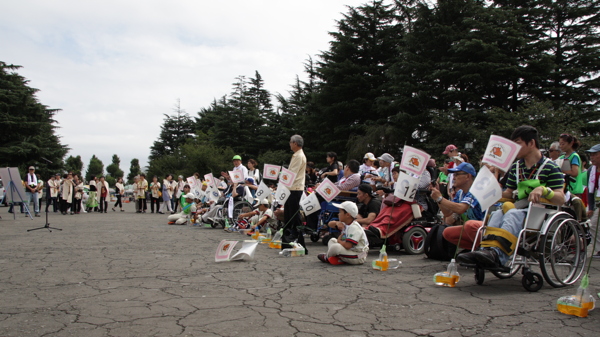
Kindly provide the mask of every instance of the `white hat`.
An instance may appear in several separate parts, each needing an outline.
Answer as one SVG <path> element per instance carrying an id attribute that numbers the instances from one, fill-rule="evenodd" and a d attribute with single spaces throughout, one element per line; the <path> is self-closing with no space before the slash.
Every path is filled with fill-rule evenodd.
<path id="1" fill-rule="evenodd" d="M 189 193 L 185 195 L 185 198 L 188 199 L 193 199 L 191 200 L 195 199 L 195 195 L 193 193 Z"/>
<path id="2" fill-rule="evenodd" d="M 392 163 L 394 161 L 394 157 L 387 153 L 385 153 L 380 156 L 380 157 L 377 158 L 379 159 L 389 163 Z"/>
<path id="3" fill-rule="evenodd" d="M 373 153 L 369 152 L 364 155 L 363 159 L 368 159 L 375 162 L 376 158 Z"/>
<path id="4" fill-rule="evenodd" d="M 269 206 L 270 204 L 268 198 L 264 198 L 264 199 L 258 202 L 255 207 L 256 208 L 260 205 L 265 205 Z"/>
<path id="5" fill-rule="evenodd" d="M 354 218 L 357 218 L 358 213 L 358 209 L 355 203 L 350 201 L 344 201 L 344 202 L 340 204 L 334 203 L 332 205 L 338 208 L 343 209 Z"/>

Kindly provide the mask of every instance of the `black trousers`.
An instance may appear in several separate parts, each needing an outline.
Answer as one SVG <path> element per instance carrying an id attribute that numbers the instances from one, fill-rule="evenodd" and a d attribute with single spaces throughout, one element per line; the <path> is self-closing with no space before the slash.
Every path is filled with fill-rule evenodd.
<path id="1" fill-rule="evenodd" d="M 306 248 L 303 233 L 298 232 L 298 226 L 302 226 L 301 218 L 299 212 L 300 207 L 299 203 L 302 196 L 303 191 L 290 191 L 290 195 L 284 206 L 284 225 L 285 227 L 282 239 L 282 249 L 291 248 L 290 244 L 285 244 L 295 240 L 306 249 L 306 252 L 308 252 Z"/>
<path id="2" fill-rule="evenodd" d="M 58 208 L 58 201 L 57 197 L 46 198 L 46 207 L 45 211 L 48 212 L 48 209 L 51 204 L 53 205 L 53 211 L 56 212 L 57 212 Z"/>
<path id="3" fill-rule="evenodd" d="M 152 197 L 151 198 L 151 211 L 154 212 L 154 205 L 156 205 L 156 212 L 159 212 L 160 208 L 160 203 L 161 197 L 156 198 Z"/>
<path id="4" fill-rule="evenodd" d="M 117 199 L 117 200 L 114 206 L 113 207 L 113 208 L 119 206 L 121 209 L 122 207 L 122 196 L 119 194 L 116 195 Z"/>

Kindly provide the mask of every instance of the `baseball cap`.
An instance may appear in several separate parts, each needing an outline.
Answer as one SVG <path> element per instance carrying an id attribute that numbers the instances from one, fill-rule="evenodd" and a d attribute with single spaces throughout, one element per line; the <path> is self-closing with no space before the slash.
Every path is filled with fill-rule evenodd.
<path id="1" fill-rule="evenodd" d="M 371 195 L 373 193 L 371 185 L 365 183 L 358 186 L 358 190 L 359 190 L 364 193 Z"/>
<path id="2" fill-rule="evenodd" d="M 373 161 L 377 160 L 376 159 L 373 153 L 369 152 L 365 154 L 363 159 L 368 159 Z"/>
<path id="3" fill-rule="evenodd" d="M 452 151 L 456 150 L 458 148 L 455 145 L 451 144 L 446 147 L 444 152 L 442 153 L 446 155 L 447 154 L 451 152 Z"/>
<path id="4" fill-rule="evenodd" d="M 247 182 L 254 185 L 255 183 L 255 182 L 254 178 L 250 177 L 249 177 L 245 179 Z"/>
<path id="5" fill-rule="evenodd" d="M 456 167 L 451 169 L 448 169 L 448 172 L 453 173 L 459 172 L 460 171 L 465 172 L 470 174 L 474 177 L 476 177 L 476 172 L 473 166 L 469 163 L 466 163 L 464 162 L 462 163 Z"/>
<path id="6" fill-rule="evenodd" d="M 332 205 L 338 208 L 343 209 L 354 218 L 356 218 L 358 214 L 358 209 L 355 203 L 354 203 L 350 201 L 344 201 L 342 204 L 334 203 Z"/>
<path id="7" fill-rule="evenodd" d="M 597 145 L 592 146 L 590 149 L 585 151 L 586 152 L 593 153 L 600 152 L 600 144 L 595 144 Z"/>
<path id="8" fill-rule="evenodd" d="M 242 160 L 241 156 L 237 155 L 236 155 L 231 159 L 234 160 Z"/>
<path id="9" fill-rule="evenodd" d="M 195 199 L 195 195 L 193 193 L 189 193 L 185 195 L 185 198 L 188 199 Z"/>
<path id="10" fill-rule="evenodd" d="M 262 200 L 257 203 L 255 207 L 256 208 L 260 205 L 265 205 L 269 206 L 270 204 L 268 199 L 266 198 Z"/>
<path id="11" fill-rule="evenodd" d="M 387 153 L 385 153 L 378 157 L 378 159 L 388 162 L 388 163 L 392 163 L 394 161 L 394 157 Z"/>

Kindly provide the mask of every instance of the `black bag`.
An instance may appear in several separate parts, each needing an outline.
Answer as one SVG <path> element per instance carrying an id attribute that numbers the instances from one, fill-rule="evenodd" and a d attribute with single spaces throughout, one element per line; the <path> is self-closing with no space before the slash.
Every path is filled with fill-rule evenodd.
<path id="1" fill-rule="evenodd" d="M 426 238 L 424 250 L 428 258 L 437 260 L 446 261 L 450 261 L 454 256 L 457 247 L 443 238 L 443 232 L 448 225 L 435 225 L 431 229 Z"/>

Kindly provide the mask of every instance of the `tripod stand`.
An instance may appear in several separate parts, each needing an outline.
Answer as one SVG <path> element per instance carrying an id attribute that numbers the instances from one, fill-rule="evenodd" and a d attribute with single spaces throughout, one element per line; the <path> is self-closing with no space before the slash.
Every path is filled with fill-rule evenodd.
<path id="1" fill-rule="evenodd" d="M 50 227 L 50 225 L 48 221 L 48 210 L 46 210 L 46 222 L 44 226 L 42 227 L 37 228 L 29 229 L 26 231 L 28 232 L 41 229 L 48 229 L 50 233 L 51 231 L 52 233 L 52 229 L 58 230 L 62 231 L 62 229 L 58 228 Z"/>

